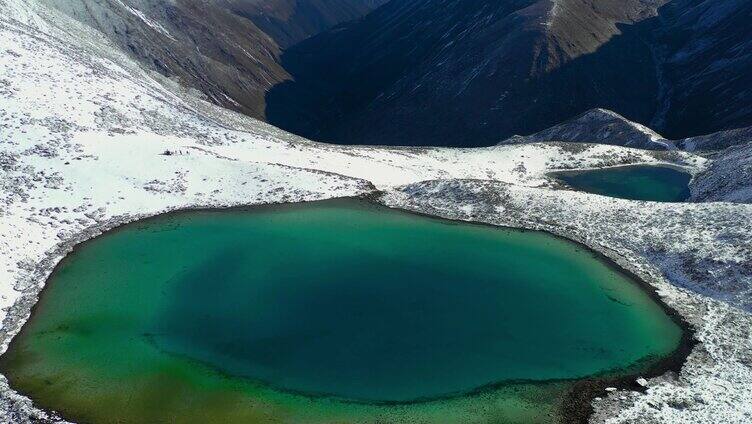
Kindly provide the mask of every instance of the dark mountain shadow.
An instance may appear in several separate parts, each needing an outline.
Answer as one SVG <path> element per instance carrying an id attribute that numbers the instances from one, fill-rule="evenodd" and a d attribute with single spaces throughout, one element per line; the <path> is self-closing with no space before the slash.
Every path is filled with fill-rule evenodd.
<path id="1" fill-rule="evenodd" d="M 665 24 L 656 35 L 656 43 L 669 51 L 662 68 L 665 79 L 670 82 L 664 101 L 666 108 L 652 123 L 666 136 L 672 138 L 684 138 L 752 125 L 752 26 L 749 22 L 752 11 L 752 2 L 741 0 L 683 0 L 672 2 L 662 8 L 660 14 Z"/>
<path id="2" fill-rule="evenodd" d="M 315 140 L 346 144 L 469 146 L 492 145 L 513 134 L 528 134 L 548 127 L 596 107 L 612 109 L 632 120 L 648 123 L 656 110 L 658 82 L 650 48 L 642 39 L 643 33 L 654 26 L 654 18 L 635 25 L 618 25 L 621 32 L 593 53 L 581 56 L 551 71 L 535 75 L 519 74 L 518 67 L 533 67 L 534 54 L 516 51 L 510 69 L 477 78 L 459 95 L 449 98 L 432 89 L 442 83 L 436 80 L 427 88 L 394 89 L 393 85 L 405 78 L 421 79 L 425 75 L 411 76 L 414 67 L 432 68 L 422 60 L 431 60 L 431 46 L 405 46 L 413 52 L 406 58 L 399 52 L 386 52 L 376 66 L 359 69 L 358 64 L 348 62 L 351 51 L 357 50 L 360 37 L 355 37 L 351 45 L 327 44 L 325 33 L 282 54 L 282 64 L 294 78 L 274 86 L 266 96 L 266 118 L 271 124 Z M 522 40 L 533 46 L 535 41 L 530 34 L 521 34 Z M 388 92 L 394 98 L 386 100 L 378 99 Z M 505 78 L 511 73 L 514 77 L 511 82 Z M 498 101 L 503 92 L 504 101 Z"/>
<path id="3" fill-rule="evenodd" d="M 566 40 L 531 29 L 532 24 L 500 16 L 501 26 L 489 21 L 488 28 L 477 28 L 473 40 L 458 40 L 465 27 L 418 30 L 410 26 L 383 28 L 381 22 L 390 22 L 390 8 L 405 7 L 388 4 L 357 23 L 344 25 L 292 47 L 282 54 L 282 64 L 294 78 L 274 86 L 266 95 L 266 117 L 271 124 L 314 140 L 347 144 L 466 146 L 490 146 L 509 136 L 536 132 L 595 108 L 611 109 L 633 121 L 648 125 L 655 121 L 659 131 L 666 127 L 672 137 L 691 136 L 749 122 L 752 112 L 720 120 L 722 112 L 700 119 L 703 110 L 717 108 L 717 96 L 707 96 L 702 84 L 724 84 L 720 79 L 702 80 L 702 71 L 695 69 L 696 80 L 683 77 L 676 63 L 667 63 L 673 51 L 694 48 L 691 33 L 676 41 L 676 27 L 691 26 L 703 16 L 690 19 L 680 9 L 699 1 L 685 0 L 661 7 L 657 16 L 632 24 L 617 24 L 619 32 L 592 51 L 568 60 L 564 51 L 589 35 L 576 33 Z M 727 81 L 743 91 L 740 84 L 752 78 L 752 72 L 744 73 L 737 67 L 727 70 Z M 734 34 L 726 38 L 735 40 L 750 31 L 722 25 Z M 514 2 L 509 8 L 536 8 L 537 2 Z M 446 53 L 447 45 L 455 41 L 459 51 Z M 469 6 L 463 13 L 476 14 L 483 8 Z M 695 115 L 694 125 L 675 124 L 686 120 Z M 673 87 L 687 85 L 680 93 Z M 448 23 L 462 18 L 449 16 Z M 479 73 L 466 77 L 477 68 Z M 447 66 L 446 59 L 456 59 Z"/>
<path id="4" fill-rule="evenodd" d="M 228 8 L 238 15 L 249 19 L 282 48 L 286 48 L 314 35 L 318 34 L 340 23 L 354 20 L 364 16 L 385 2 L 385 0 L 308 0 L 304 1 L 288 0 L 266 0 L 261 2 L 244 0 L 225 0 Z"/>

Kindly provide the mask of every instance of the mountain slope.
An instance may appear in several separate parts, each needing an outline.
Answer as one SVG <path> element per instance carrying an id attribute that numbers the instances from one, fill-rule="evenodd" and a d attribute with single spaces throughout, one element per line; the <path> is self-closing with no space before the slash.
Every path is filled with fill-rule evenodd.
<path id="1" fill-rule="evenodd" d="M 692 152 L 696 151 L 701 152 L 716 151 L 725 149 L 732 146 L 752 144 L 752 127 L 744 127 L 735 129 L 722 131 L 715 133 L 683 139 L 677 142 L 677 146 L 684 150 Z"/>
<path id="2" fill-rule="evenodd" d="M 286 79 L 288 75 L 277 61 L 280 49 L 272 40 L 250 21 L 235 15 L 223 8 L 198 0 L 156 1 L 144 0 L 68 0 L 64 2 L 44 0 L 51 6 L 102 32 L 122 49 L 160 73 L 176 78 L 183 84 L 198 89 L 218 104 L 235 109 L 254 117 L 262 117 L 264 110 L 264 92 L 270 87 Z"/>
<path id="3" fill-rule="evenodd" d="M 385 0 L 221 0 L 220 3 L 236 14 L 249 19 L 273 39 L 280 47 L 285 48 L 332 27 L 340 23 L 360 18 L 387 1 Z"/>
<path id="4" fill-rule="evenodd" d="M 737 0 L 517 0 L 501 2 L 488 0 L 409 0 L 388 3 L 362 19 L 319 35 L 290 48 L 281 59 L 294 79 L 275 86 L 267 97 L 269 122 L 314 139 L 341 143 L 469 146 L 488 145 L 515 134 L 531 134 L 595 108 L 609 109 L 677 139 L 752 124 L 752 112 L 749 100 L 752 86 L 752 26 L 748 25 L 752 2 Z"/>
<path id="5" fill-rule="evenodd" d="M 666 88 L 661 94 L 661 107 L 651 126 L 674 139 L 752 125 L 752 40 L 752 27 L 749 23 L 752 16 L 752 2 L 745 0 L 674 0 L 663 9 L 661 15 L 663 22 L 655 36 L 657 49 L 662 62 L 662 75 Z"/>
<path id="6" fill-rule="evenodd" d="M 662 1 L 519 0 L 502 2 L 469 0 L 410 0 L 388 3 L 364 19 L 296 45 L 283 55 L 283 63 L 297 81 L 276 86 L 268 97 L 270 122 L 305 135 L 329 141 L 386 144 L 474 145 L 491 144 L 505 136 L 542 129 L 594 107 L 618 108 L 630 119 L 648 120 L 654 113 L 654 95 L 657 83 L 649 49 L 636 38 L 635 31 L 620 30 L 619 23 L 634 23 L 652 16 Z M 306 99 L 297 112 L 289 109 L 293 99 Z"/>
<path id="7" fill-rule="evenodd" d="M 752 124 L 752 26 L 748 25 L 752 2 L 737 0 L 406 0 L 222 0 L 40 0 L 99 30 L 147 66 L 205 94 L 211 101 L 313 139 L 350 144 L 379 144 L 467 146 L 490 145 L 514 134 L 532 134 L 596 108 L 605 108 L 678 139 Z"/>
<path id="8" fill-rule="evenodd" d="M 120 47 L 154 70 L 178 80 L 184 85 L 198 89 L 216 103 L 258 118 L 265 117 L 265 93 L 273 86 L 290 78 L 279 62 L 281 45 L 312 35 L 345 20 L 354 19 L 372 10 L 371 0 L 325 0 L 307 1 L 285 0 L 266 1 L 254 0 L 222 0 L 211 2 L 200 0 L 41 0 L 46 4 L 100 31 Z"/>

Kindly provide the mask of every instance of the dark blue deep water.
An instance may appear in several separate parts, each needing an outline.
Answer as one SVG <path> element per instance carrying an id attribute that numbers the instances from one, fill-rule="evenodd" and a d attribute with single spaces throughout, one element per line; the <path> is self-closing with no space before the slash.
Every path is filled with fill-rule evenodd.
<path id="1" fill-rule="evenodd" d="M 576 190 L 613 197 L 636 200 L 667 202 L 681 202 L 686 200 L 690 194 L 688 186 L 692 176 L 687 173 L 669 167 L 638 165 L 636 166 L 626 166 L 584 171 L 568 171 L 555 173 L 554 176 Z"/>

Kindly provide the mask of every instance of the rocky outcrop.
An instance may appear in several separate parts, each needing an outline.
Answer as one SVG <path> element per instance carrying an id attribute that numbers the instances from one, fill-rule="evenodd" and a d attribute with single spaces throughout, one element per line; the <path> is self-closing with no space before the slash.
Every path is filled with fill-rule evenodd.
<path id="1" fill-rule="evenodd" d="M 555 141 L 593 143 L 616 145 L 628 147 L 655 150 L 665 150 L 673 147 L 673 143 L 667 140 L 651 129 L 631 121 L 616 113 L 605 109 L 593 109 L 573 119 L 536 133 L 526 136 L 515 136 L 503 141 L 498 145 L 536 142 Z"/>

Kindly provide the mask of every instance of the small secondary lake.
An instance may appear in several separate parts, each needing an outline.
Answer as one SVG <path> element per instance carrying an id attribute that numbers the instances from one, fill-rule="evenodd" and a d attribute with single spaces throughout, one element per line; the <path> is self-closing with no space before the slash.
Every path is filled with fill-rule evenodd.
<path id="1" fill-rule="evenodd" d="M 633 280 L 581 246 L 545 233 L 497 228 L 433 219 L 353 200 L 332 201 L 236 210 L 178 212 L 130 224 L 81 245 L 57 267 L 29 320 L 0 361 L 0 368 L 16 389 L 67 418 L 90 423 L 349 423 L 396 422 L 487 423 L 556 423 L 565 395 L 576 380 L 592 376 L 617 376 L 641 373 L 676 351 L 683 331 Z"/>
<path id="2" fill-rule="evenodd" d="M 555 172 L 552 175 L 576 190 L 613 197 L 635 200 L 666 202 L 680 202 L 686 200 L 690 194 L 688 186 L 692 175 L 670 167 L 646 165 L 635 165 L 633 166 L 623 166 L 592 170 Z"/>

